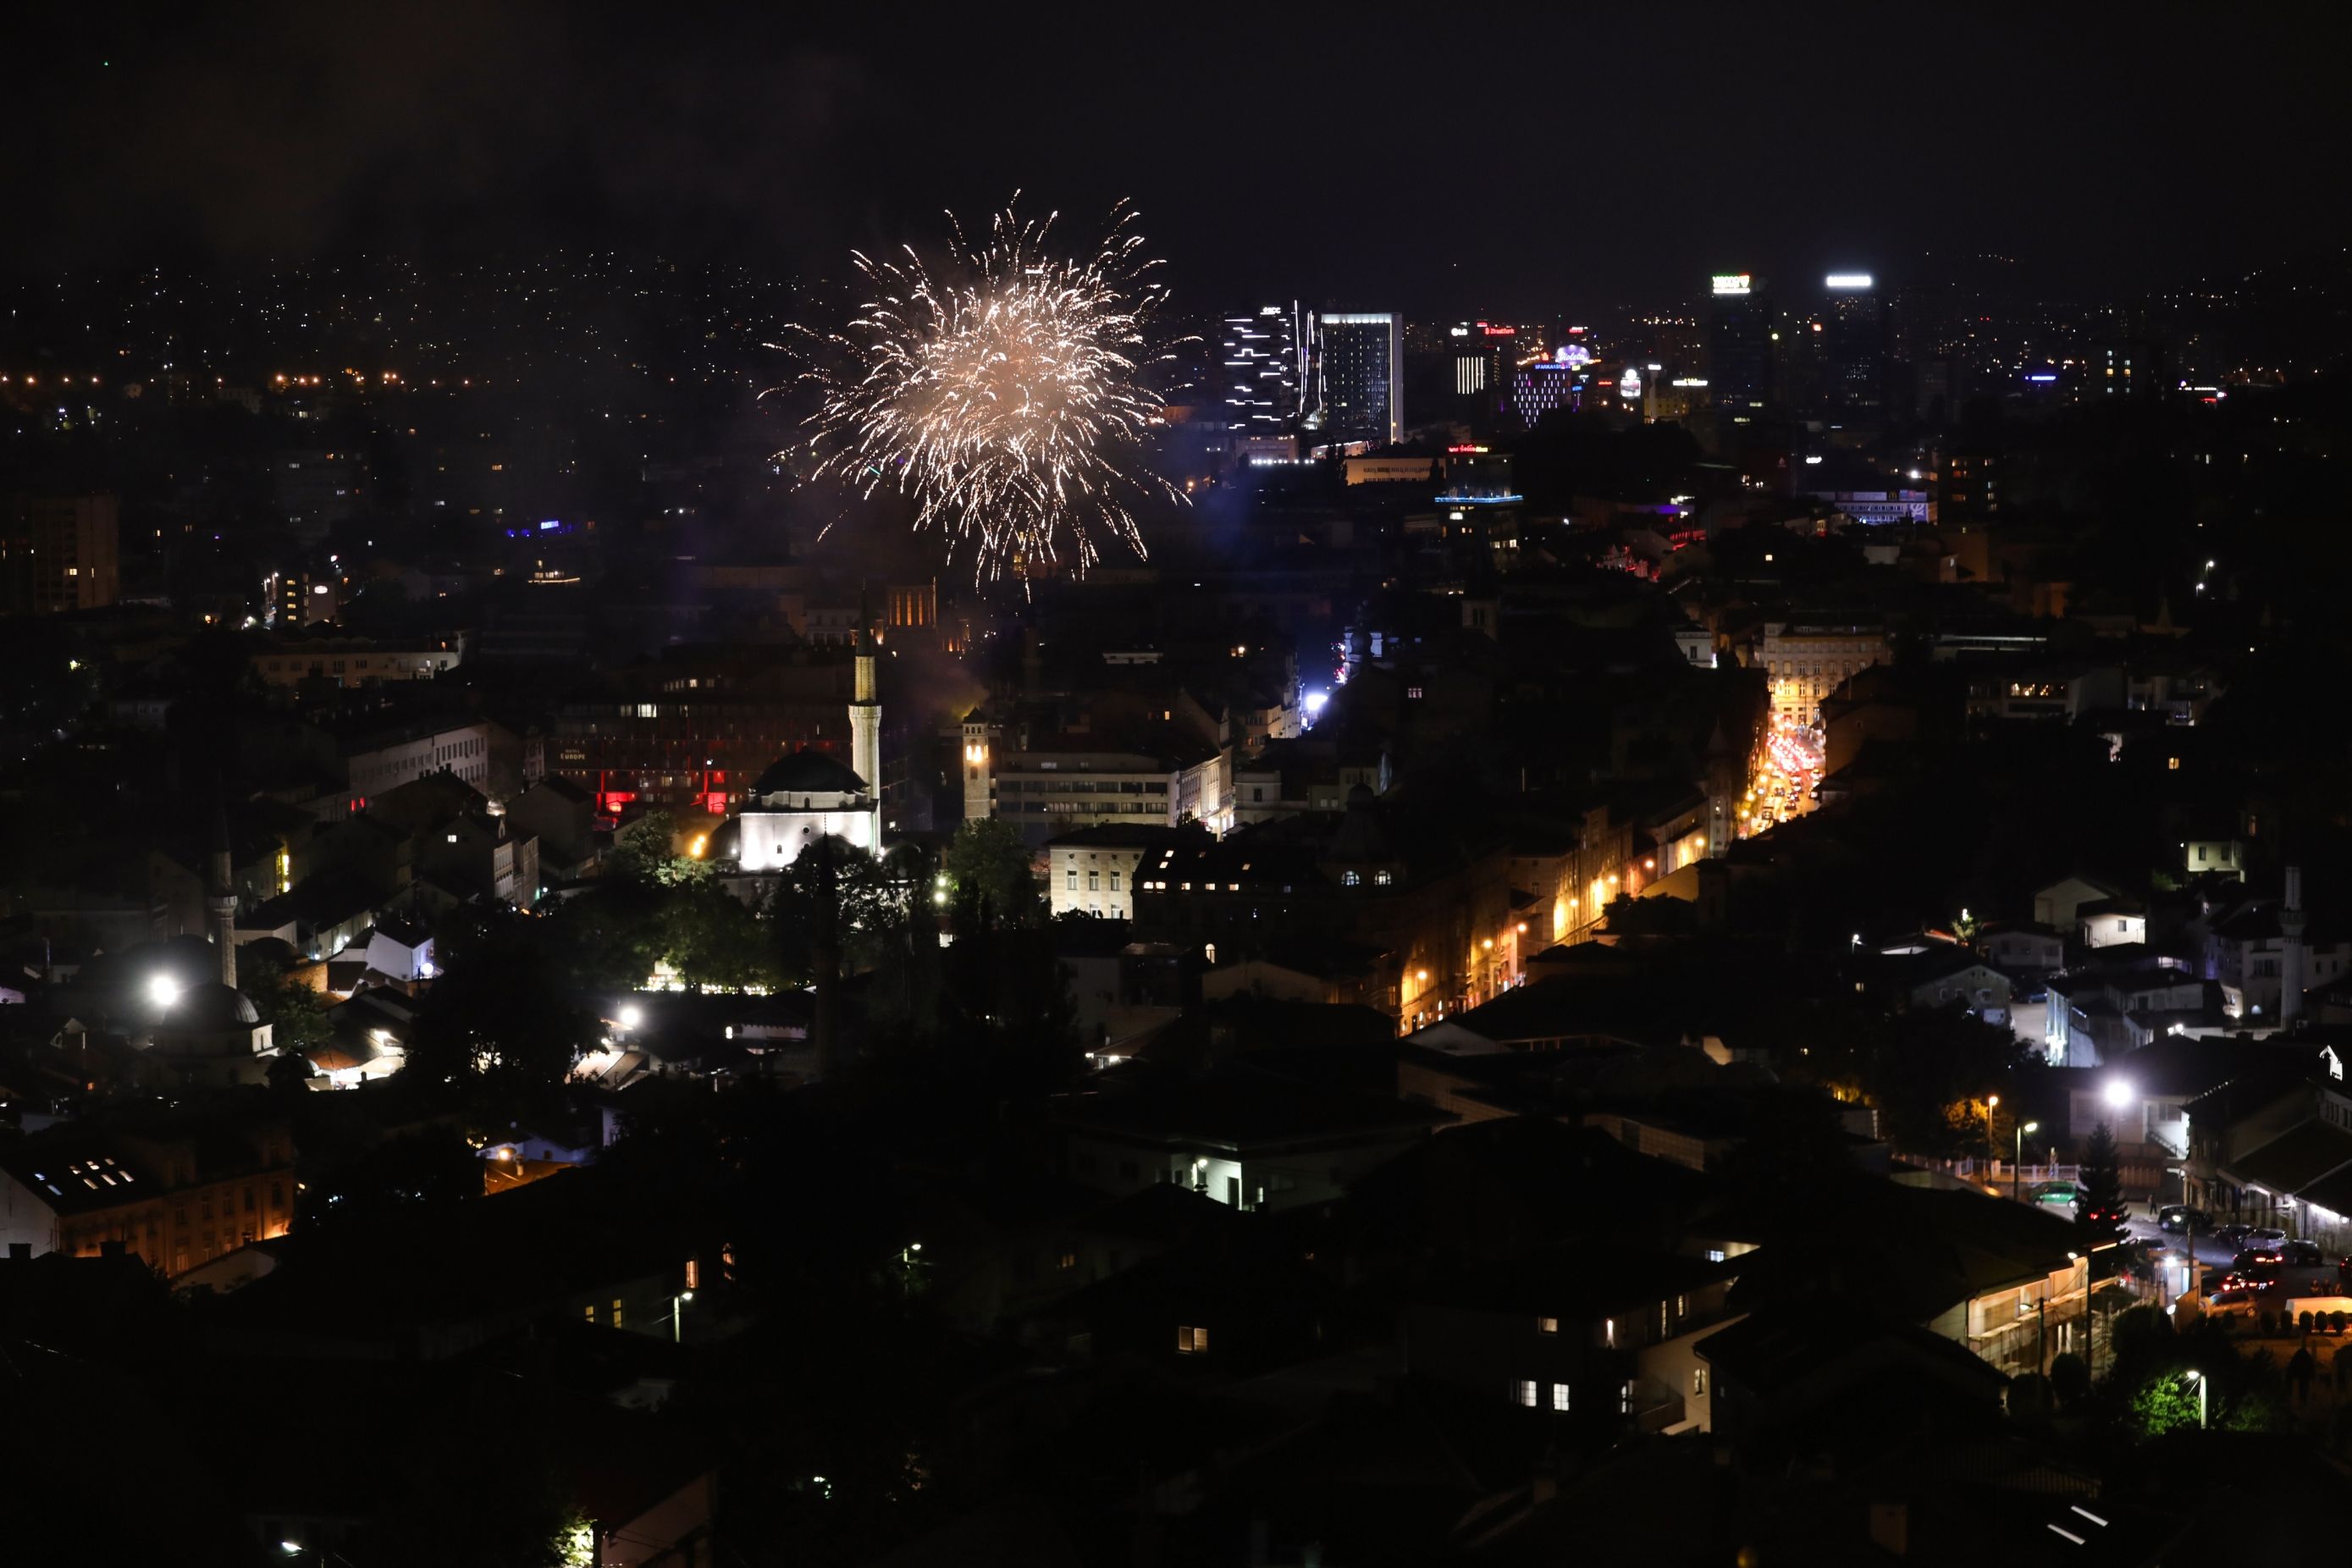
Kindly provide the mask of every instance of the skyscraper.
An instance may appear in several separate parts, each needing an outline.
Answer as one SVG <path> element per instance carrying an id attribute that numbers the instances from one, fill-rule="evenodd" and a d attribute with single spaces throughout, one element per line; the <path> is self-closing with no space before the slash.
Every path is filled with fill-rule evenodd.
<path id="1" fill-rule="evenodd" d="M 1321 393 L 1321 426 L 1327 440 L 1335 443 L 1361 440 L 1391 443 L 1402 440 L 1402 319 L 1393 311 L 1328 312 L 1319 317 L 1316 372 Z"/>
<path id="2" fill-rule="evenodd" d="M 1736 422 L 1743 422 L 1773 403 L 1773 310 L 1759 281 L 1747 272 L 1712 276 L 1708 318 L 1708 379 L 1713 401 L 1723 413 Z"/>
<path id="3" fill-rule="evenodd" d="M 1301 389 L 1307 383 L 1304 353 L 1308 333 L 1302 331 L 1297 306 L 1268 305 L 1250 312 L 1225 317 L 1223 323 L 1221 362 L 1223 397 L 1234 431 L 1249 437 L 1286 434 L 1295 428 L 1301 411 Z"/>
<path id="4" fill-rule="evenodd" d="M 1887 334 L 1884 304 L 1870 273 L 1832 273 L 1823 279 L 1827 299 L 1822 377 L 1822 404 L 1829 412 L 1874 418 L 1881 410 L 1886 376 Z"/>

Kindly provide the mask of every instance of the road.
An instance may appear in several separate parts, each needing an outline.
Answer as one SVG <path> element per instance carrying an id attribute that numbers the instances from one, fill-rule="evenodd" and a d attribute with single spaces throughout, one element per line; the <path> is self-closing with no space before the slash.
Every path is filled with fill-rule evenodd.
<path id="1" fill-rule="evenodd" d="M 2299 1265 L 2283 1271 L 2277 1294 L 2283 1299 L 2291 1296 L 2334 1295 L 2338 1288 L 2338 1257 L 2329 1253 L 2319 1265 Z M 2227 1270 L 2236 1256 L 2236 1246 L 2217 1240 L 2201 1229 L 2195 1236 L 2196 1261 L 2204 1268 Z M 2158 1239 L 2177 1255 L 2182 1250 L 2189 1238 L 2180 1234 L 2162 1231 L 2152 1217 L 2143 1217 L 2136 1211 L 2126 1224 L 2131 1237 Z"/>

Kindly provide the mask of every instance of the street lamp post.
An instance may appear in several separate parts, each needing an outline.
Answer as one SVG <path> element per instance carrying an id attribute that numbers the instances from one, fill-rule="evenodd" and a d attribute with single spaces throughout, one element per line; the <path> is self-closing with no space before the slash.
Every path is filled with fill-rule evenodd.
<path id="1" fill-rule="evenodd" d="M 695 1293 L 690 1288 L 673 1294 L 673 1332 L 674 1343 L 682 1343 L 682 1303 L 693 1299 Z"/>
<path id="2" fill-rule="evenodd" d="M 2209 1382 L 2202 1371 L 2191 1369 L 2183 1374 L 2196 1386 L 2198 1397 L 2199 1425 L 2200 1432 L 2208 1430 L 2208 1400 Z"/>
<path id="3" fill-rule="evenodd" d="M 2012 1165 L 2012 1201 L 2021 1201 L 2021 1178 L 2022 1140 L 2027 1133 L 2038 1131 L 2038 1122 L 2027 1121 L 2017 1125 L 2015 1157 Z"/>

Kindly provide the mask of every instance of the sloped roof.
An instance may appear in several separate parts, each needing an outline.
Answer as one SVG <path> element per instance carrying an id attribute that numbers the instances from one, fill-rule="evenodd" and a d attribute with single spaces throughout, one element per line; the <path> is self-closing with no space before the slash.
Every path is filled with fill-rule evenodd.
<path id="1" fill-rule="evenodd" d="M 836 757 L 805 746 L 771 764 L 752 786 L 752 795 L 838 793 L 865 794 L 868 783 Z"/>
<path id="2" fill-rule="evenodd" d="M 2279 1137 L 2224 1163 L 2231 1175 L 2280 1194 L 2297 1194 L 2325 1176 L 2352 1163 L 2352 1134 L 2316 1119 L 2297 1125 Z"/>

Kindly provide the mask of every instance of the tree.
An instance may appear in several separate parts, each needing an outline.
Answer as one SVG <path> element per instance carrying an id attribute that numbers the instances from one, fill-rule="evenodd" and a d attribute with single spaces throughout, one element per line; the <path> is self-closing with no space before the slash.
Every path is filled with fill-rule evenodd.
<path id="1" fill-rule="evenodd" d="M 959 925 L 1005 928 L 1027 927 L 1041 922 L 1041 900 L 1033 868 L 1034 858 L 1012 824 L 992 817 L 962 823 L 946 853 L 942 868 L 948 879 Z"/>
<path id="2" fill-rule="evenodd" d="M 239 987 L 250 998 L 261 1021 L 271 1026 L 273 1046 L 283 1055 L 298 1057 L 331 1040 L 333 1032 L 320 992 L 292 977 L 277 959 L 256 952 L 240 956 Z"/>
<path id="3" fill-rule="evenodd" d="M 577 975 L 569 972 L 545 942 L 544 921 L 510 914 L 491 917 L 467 941 L 428 993 L 416 1016 L 407 1070 L 438 1082 L 493 1081 L 518 1088 L 544 1088 L 560 1082 L 582 1056 L 595 1046 L 601 1032 L 596 1015 L 582 994 Z"/>
<path id="4" fill-rule="evenodd" d="M 689 989 L 699 990 L 707 986 L 738 991 L 753 986 L 772 987 L 779 984 L 781 972 L 772 934 L 750 908 L 721 887 L 704 885 L 674 889 L 667 901 L 662 925 L 664 954 Z"/>
<path id="5" fill-rule="evenodd" d="M 622 880 L 656 887 L 672 887 L 702 883 L 709 878 L 708 862 L 676 853 L 677 827 L 669 813 L 655 811 L 619 830 L 606 861 L 608 874 Z"/>
<path id="6" fill-rule="evenodd" d="M 2115 1239 L 2121 1233 L 2114 1216 L 2120 1216 L 2123 1204 L 2119 1152 L 2114 1136 L 2106 1122 L 2099 1122 L 2086 1140 L 2080 1163 L 2080 1179 L 2075 1207 L 2084 1251 Z M 2111 1260 L 2112 1254 L 2098 1254 L 2096 1258 Z"/>

